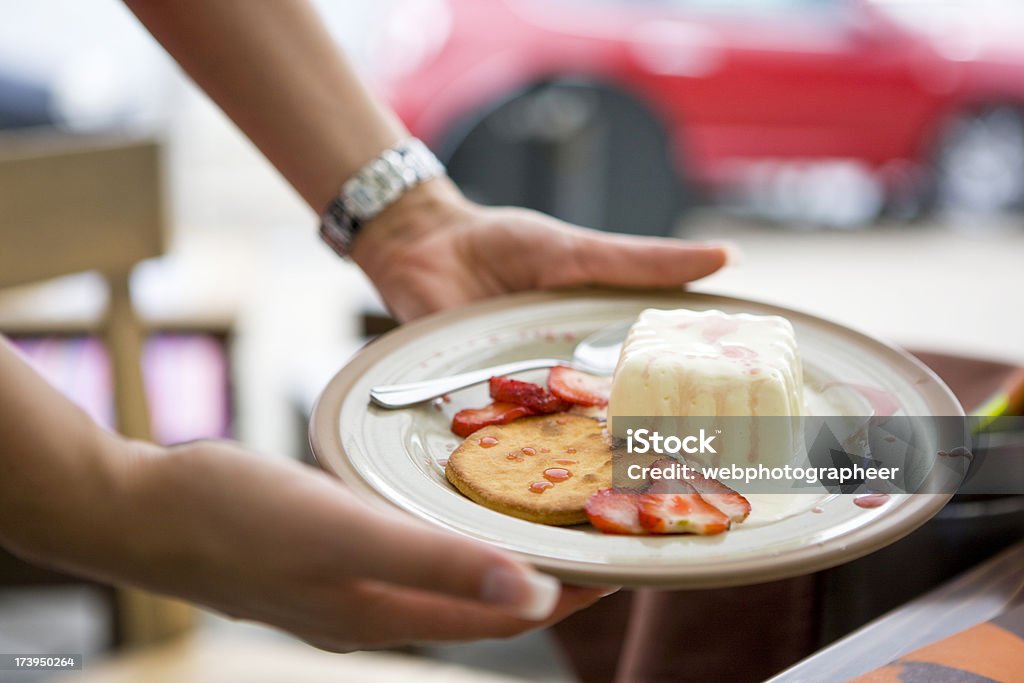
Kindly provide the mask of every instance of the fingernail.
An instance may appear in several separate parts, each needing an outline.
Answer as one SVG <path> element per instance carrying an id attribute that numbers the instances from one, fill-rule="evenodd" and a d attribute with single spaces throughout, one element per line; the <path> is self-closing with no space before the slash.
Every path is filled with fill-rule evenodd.
<path id="1" fill-rule="evenodd" d="M 537 621 L 545 619 L 553 612 L 561 591 L 559 582 L 552 577 L 535 572 L 525 572 L 505 567 L 495 567 L 485 575 L 481 592 L 481 599 L 485 602 L 508 610 L 520 618 Z"/>
<path id="2" fill-rule="evenodd" d="M 600 594 L 602 598 L 613 594 L 621 590 L 622 586 L 617 586 L 613 587 L 608 588 Z"/>
<path id="3" fill-rule="evenodd" d="M 739 265 L 742 261 L 742 251 L 738 245 L 734 242 L 728 241 L 709 242 L 709 246 L 717 247 L 723 249 L 726 255 L 725 264 L 732 266 Z"/>

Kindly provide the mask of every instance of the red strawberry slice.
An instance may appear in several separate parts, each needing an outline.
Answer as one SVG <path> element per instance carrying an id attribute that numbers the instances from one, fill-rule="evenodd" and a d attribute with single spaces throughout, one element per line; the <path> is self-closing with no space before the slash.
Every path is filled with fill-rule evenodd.
<path id="1" fill-rule="evenodd" d="M 677 533 L 691 533 L 701 535 L 712 535 L 721 533 L 730 529 L 730 520 L 726 515 L 695 493 L 647 494 L 638 497 L 638 518 L 641 526 L 649 532 L 658 534 Z M 686 482 L 676 482 L 682 486 Z"/>
<path id="2" fill-rule="evenodd" d="M 717 480 L 704 477 L 698 467 L 691 466 L 687 472 L 689 476 L 684 482 L 674 479 L 661 479 L 653 481 L 645 492 L 653 494 L 680 493 L 697 493 L 706 501 L 721 511 L 735 523 L 743 522 L 751 512 L 750 502 L 739 493 Z M 662 458 L 652 463 L 651 468 L 663 468 L 671 466 L 677 461 Z"/>
<path id="3" fill-rule="evenodd" d="M 675 478 L 661 478 L 655 479 L 652 477 L 646 488 L 644 493 L 657 494 L 689 494 L 694 493 L 694 490 L 687 481 Z M 683 464 L 676 460 L 668 458 L 660 458 L 651 464 L 651 469 L 670 470 L 674 465 Z"/>
<path id="4" fill-rule="evenodd" d="M 611 377 L 600 377 L 564 366 L 555 366 L 549 371 L 548 382 L 549 391 L 564 401 L 574 404 L 586 406 L 602 406 L 607 405 L 611 389 Z"/>
<path id="5" fill-rule="evenodd" d="M 451 426 L 451 431 L 461 437 L 467 437 L 484 426 L 495 424 L 504 424 L 521 417 L 528 416 L 534 414 L 527 408 L 516 404 L 496 402 L 483 408 L 475 409 L 464 409 L 454 415 Z"/>
<path id="6" fill-rule="evenodd" d="M 489 385 L 491 398 L 496 402 L 517 404 L 526 407 L 536 414 L 547 414 L 564 411 L 570 406 L 540 385 L 501 376 L 490 377 Z"/>
<path id="7" fill-rule="evenodd" d="M 691 494 L 695 491 L 685 481 L 681 482 L 676 479 L 659 479 L 653 481 L 646 489 L 644 493 L 661 495 L 666 494 Z"/>
<path id="8" fill-rule="evenodd" d="M 640 496 L 634 491 L 630 489 L 605 488 L 596 492 L 589 497 L 585 505 L 585 511 L 591 524 L 604 533 L 626 535 L 641 535 L 647 533 L 639 521 L 637 500 Z"/>
<path id="9" fill-rule="evenodd" d="M 744 496 L 717 480 L 705 477 L 698 471 L 693 471 L 688 481 L 701 497 L 726 515 L 733 522 L 738 523 L 744 521 L 750 513 L 751 507 L 749 502 Z"/>

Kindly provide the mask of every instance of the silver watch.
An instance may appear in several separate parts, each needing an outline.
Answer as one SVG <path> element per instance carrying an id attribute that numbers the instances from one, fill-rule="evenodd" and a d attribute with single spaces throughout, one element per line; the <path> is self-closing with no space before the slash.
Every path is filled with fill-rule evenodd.
<path id="1" fill-rule="evenodd" d="M 420 183 L 445 174 L 444 166 L 422 141 L 416 138 L 409 138 L 382 153 L 343 184 L 338 196 L 332 201 L 321 216 L 320 235 L 341 256 L 347 256 L 360 227 L 402 196 L 406 191 Z"/>

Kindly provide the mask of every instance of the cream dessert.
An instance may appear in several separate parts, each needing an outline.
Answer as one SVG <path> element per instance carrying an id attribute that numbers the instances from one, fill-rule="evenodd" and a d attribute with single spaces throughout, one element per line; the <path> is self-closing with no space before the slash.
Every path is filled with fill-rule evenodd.
<path id="1" fill-rule="evenodd" d="M 635 427 L 636 421 L 618 419 L 627 416 L 674 416 L 690 419 L 689 428 L 727 424 L 734 433 L 721 435 L 714 459 L 716 465 L 760 463 L 770 466 L 782 466 L 792 458 L 791 430 L 771 429 L 769 434 L 758 434 L 758 420 L 714 422 L 708 418 L 782 416 L 799 417 L 803 411 L 802 369 L 792 325 L 784 317 L 743 314 L 730 315 L 717 310 L 702 311 L 648 309 L 642 312 L 628 333 L 615 370 L 608 407 L 609 431 L 619 438 L 627 423 Z"/>

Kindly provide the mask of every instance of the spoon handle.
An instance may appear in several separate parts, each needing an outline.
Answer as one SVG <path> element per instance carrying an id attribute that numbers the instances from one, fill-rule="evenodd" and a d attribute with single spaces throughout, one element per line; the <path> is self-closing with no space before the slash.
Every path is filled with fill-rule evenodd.
<path id="1" fill-rule="evenodd" d="M 384 408 L 391 409 L 403 408 L 432 399 L 457 390 L 488 381 L 493 376 L 506 375 L 534 369 L 548 368 L 560 365 L 573 365 L 570 361 L 562 359 L 542 358 L 508 363 L 450 376 L 409 383 L 376 386 L 371 388 L 370 397 L 373 403 Z"/>

